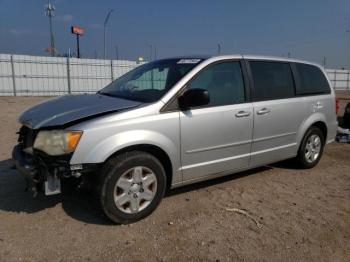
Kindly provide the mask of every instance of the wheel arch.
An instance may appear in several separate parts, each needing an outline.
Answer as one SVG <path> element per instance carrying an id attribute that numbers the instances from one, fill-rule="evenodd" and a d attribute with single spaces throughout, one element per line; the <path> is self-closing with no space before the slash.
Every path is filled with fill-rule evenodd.
<path id="1" fill-rule="evenodd" d="M 327 135 L 328 131 L 327 126 L 323 121 L 318 121 L 314 123 L 309 127 L 309 128 L 314 126 L 319 128 L 322 132 L 324 136 L 325 142 L 327 141 Z"/>
<path id="2" fill-rule="evenodd" d="M 322 132 L 324 136 L 325 142 L 327 141 L 328 129 L 324 115 L 318 113 L 309 117 L 301 126 L 298 133 L 298 135 L 297 144 L 299 149 L 301 142 L 304 137 L 306 133 L 310 128 L 314 126 L 319 128 Z"/>
<path id="3" fill-rule="evenodd" d="M 140 151 L 145 152 L 153 156 L 159 160 L 164 168 L 166 175 L 166 185 L 168 190 L 171 186 L 173 177 L 173 165 L 169 156 L 163 149 L 155 145 L 151 144 L 137 144 L 133 145 L 122 148 L 115 152 L 106 159 L 106 161 L 116 156 L 127 152 L 136 151 Z"/>

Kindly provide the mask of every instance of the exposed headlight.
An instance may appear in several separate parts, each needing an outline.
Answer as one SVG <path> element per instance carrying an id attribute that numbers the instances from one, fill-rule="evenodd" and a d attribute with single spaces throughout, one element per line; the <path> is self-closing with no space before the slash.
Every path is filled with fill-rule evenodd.
<path id="1" fill-rule="evenodd" d="M 82 131 L 75 131 L 53 130 L 47 131 L 40 131 L 37 136 L 34 143 L 34 148 L 42 151 L 50 155 L 61 155 L 73 152 L 77 145 L 82 134 Z"/>

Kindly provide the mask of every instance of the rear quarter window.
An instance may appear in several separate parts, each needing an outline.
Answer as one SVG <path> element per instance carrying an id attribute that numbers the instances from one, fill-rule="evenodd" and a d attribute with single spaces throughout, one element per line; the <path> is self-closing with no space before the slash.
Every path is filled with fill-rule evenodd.
<path id="1" fill-rule="evenodd" d="M 299 95 L 323 94 L 328 94 L 331 92 L 329 84 L 323 72 L 317 67 L 312 65 L 297 63 L 296 66 L 297 72 L 298 70 L 299 80 L 300 84 L 298 86 L 296 91 L 298 96 Z"/>

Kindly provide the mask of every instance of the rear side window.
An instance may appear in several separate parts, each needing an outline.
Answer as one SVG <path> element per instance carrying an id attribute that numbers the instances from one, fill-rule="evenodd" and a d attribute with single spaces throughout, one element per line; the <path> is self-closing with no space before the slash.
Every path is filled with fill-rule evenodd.
<path id="1" fill-rule="evenodd" d="M 250 66 L 254 83 L 253 96 L 254 100 L 257 101 L 279 99 L 294 97 L 295 93 L 294 81 L 290 65 L 289 63 L 274 62 L 258 61 L 250 61 Z"/>
<path id="2" fill-rule="evenodd" d="M 325 76 L 321 70 L 318 67 L 311 65 L 297 63 L 296 66 L 299 76 L 300 84 L 297 90 L 297 94 L 299 95 L 318 94 L 325 94 L 330 93 L 330 88 L 327 80 Z"/>
<path id="3" fill-rule="evenodd" d="M 244 82 L 240 62 L 236 61 L 229 61 L 210 65 L 198 73 L 198 75 L 190 82 L 189 87 L 190 89 L 199 88 L 208 90 L 210 98 L 209 106 L 217 106 L 234 104 L 246 102 L 245 101 Z"/>

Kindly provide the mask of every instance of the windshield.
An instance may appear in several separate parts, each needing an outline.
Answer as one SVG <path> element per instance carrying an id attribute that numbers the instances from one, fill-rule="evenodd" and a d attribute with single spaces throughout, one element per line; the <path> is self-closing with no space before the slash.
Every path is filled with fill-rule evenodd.
<path id="1" fill-rule="evenodd" d="M 168 59 L 151 62 L 140 66 L 130 71 L 98 92 L 99 94 L 122 98 L 144 102 L 154 102 L 158 100 L 173 86 L 192 69 L 202 61 L 201 59 L 194 59 L 191 58 L 187 59 Z"/>

